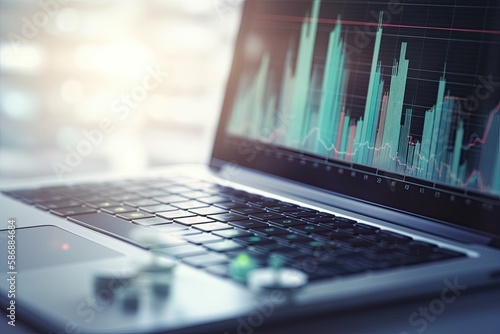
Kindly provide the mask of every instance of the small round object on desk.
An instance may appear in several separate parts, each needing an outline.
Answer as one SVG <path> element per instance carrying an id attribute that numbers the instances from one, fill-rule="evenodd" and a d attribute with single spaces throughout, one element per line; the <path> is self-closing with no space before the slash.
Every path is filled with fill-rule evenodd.
<path id="1" fill-rule="evenodd" d="M 96 296 L 102 303 L 109 304 L 113 301 L 117 291 L 125 288 L 133 284 L 137 276 L 137 272 L 133 270 L 124 270 L 120 271 L 116 270 L 102 270 L 94 273 L 94 292 Z"/>
<path id="2" fill-rule="evenodd" d="M 248 285 L 253 292 L 262 293 L 278 290 L 290 293 L 304 286 L 308 283 L 308 275 L 302 271 L 290 268 L 283 268 L 277 269 L 268 267 L 253 270 L 248 277 Z"/>
<path id="3" fill-rule="evenodd" d="M 245 253 L 241 253 L 234 258 L 231 262 L 229 267 L 229 271 L 230 275 L 234 280 L 242 282 L 246 282 L 249 274 L 257 267 L 256 261 L 249 255 Z"/>
<path id="4" fill-rule="evenodd" d="M 147 283 L 151 288 L 155 297 L 165 297 L 169 294 L 171 286 L 173 282 L 174 270 L 176 266 L 176 262 L 168 259 L 161 258 L 157 258 L 152 262 L 141 268 L 141 275 Z"/>

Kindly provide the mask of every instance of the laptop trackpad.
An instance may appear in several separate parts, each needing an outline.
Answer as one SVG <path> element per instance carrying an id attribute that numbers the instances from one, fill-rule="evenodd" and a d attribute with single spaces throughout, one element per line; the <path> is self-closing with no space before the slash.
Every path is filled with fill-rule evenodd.
<path id="1" fill-rule="evenodd" d="M 94 242 L 62 229 L 55 226 L 38 226 L 40 227 L 16 228 L 15 235 L 16 270 L 19 271 L 66 264 L 107 258 L 121 255 L 121 254 Z M 0 230 L 0 244 L 3 250 L 7 249 L 9 237 L 8 230 Z M 7 266 L 7 261 L 2 261 L 1 267 Z M 2 268 L 3 272 L 10 271 Z"/>

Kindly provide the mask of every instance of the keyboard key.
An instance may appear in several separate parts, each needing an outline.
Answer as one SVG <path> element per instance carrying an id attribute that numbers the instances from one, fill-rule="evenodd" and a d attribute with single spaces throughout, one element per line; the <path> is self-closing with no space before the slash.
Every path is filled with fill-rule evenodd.
<path id="1" fill-rule="evenodd" d="M 249 219 L 245 216 L 234 213 L 226 213 L 224 214 L 210 215 L 208 216 L 209 218 L 224 222 L 231 222 L 236 221 Z"/>
<path id="2" fill-rule="evenodd" d="M 132 222 L 139 225 L 148 226 L 166 224 L 171 224 L 172 222 L 173 221 L 169 220 L 159 217 L 148 217 L 150 218 L 134 219 Z"/>
<path id="3" fill-rule="evenodd" d="M 205 245 L 208 249 L 218 252 L 225 252 L 243 249 L 245 247 L 231 240 L 224 240 L 224 241 L 212 243 Z"/>
<path id="4" fill-rule="evenodd" d="M 301 240 L 296 242 L 295 244 L 300 247 L 304 247 L 308 249 L 313 250 L 317 248 L 325 248 L 330 246 L 325 242 L 320 241 L 308 238 L 308 240 Z"/>
<path id="5" fill-rule="evenodd" d="M 316 212 L 313 212 L 301 210 L 302 211 L 291 212 L 287 212 L 287 215 L 294 216 L 292 217 L 299 218 L 303 218 L 314 217 L 316 216 Z"/>
<path id="6" fill-rule="evenodd" d="M 231 210 L 231 209 L 244 208 L 248 206 L 244 203 L 238 202 L 229 201 L 227 202 L 213 204 L 216 206 L 224 209 Z"/>
<path id="7" fill-rule="evenodd" d="M 334 221 L 334 219 L 330 217 L 327 217 L 319 215 L 315 215 L 315 216 L 304 218 L 304 220 L 309 222 L 316 223 L 333 223 Z"/>
<path id="8" fill-rule="evenodd" d="M 184 237 L 184 239 L 188 240 L 190 242 L 197 244 L 202 244 L 221 241 L 224 239 L 219 236 L 214 235 L 209 233 L 199 233 L 201 234 L 192 235 Z"/>
<path id="9" fill-rule="evenodd" d="M 217 222 L 213 222 L 215 223 L 209 223 L 197 224 L 193 226 L 194 228 L 199 229 L 203 231 L 209 232 L 219 230 L 229 229 L 232 227 L 228 225 L 223 223 Z"/>
<path id="10" fill-rule="evenodd" d="M 238 208 L 231 210 L 239 214 L 246 215 L 261 213 L 265 213 L 266 211 L 262 209 L 254 207 L 247 207 L 243 208 Z"/>
<path id="11" fill-rule="evenodd" d="M 338 244 L 345 245 L 349 247 L 356 248 L 367 248 L 371 246 L 376 245 L 375 243 L 365 239 L 353 237 L 354 238 L 350 238 L 342 240 L 336 240 L 337 245 Z"/>
<path id="12" fill-rule="evenodd" d="M 158 189 L 146 189 L 148 190 L 143 190 L 135 192 L 140 196 L 146 198 L 148 198 L 164 196 L 168 195 L 166 192 Z"/>
<path id="13" fill-rule="evenodd" d="M 136 200 L 127 201 L 123 204 L 130 206 L 137 207 L 147 206 L 151 206 L 160 204 L 160 202 L 150 199 L 140 199 Z"/>
<path id="14" fill-rule="evenodd" d="M 118 214 L 122 213 L 133 212 L 137 210 L 137 209 L 132 207 L 126 206 L 115 206 L 117 207 L 102 208 L 101 207 L 102 211 L 112 214 Z"/>
<path id="15" fill-rule="evenodd" d="M 174 220 L 178 223 L 185 225 L 190 225 L 206 223 L 214 222 L 215 221 L 206 217 L 200 216 L 194 216 L 196 217 L 179 218 Z"/>
<path id="16" fill-rule="evenodd" d="M 208 253 L 210 254 L 205 254 L 201 255 L 186 257 L 183 260 L 186 264 L 191 265 L 197 267 L 207 267 L 213 265 L 226 263 L 229 261 L 227 257 L 227 256 L 221 254 L 215 253 Z"/>
<path id="17" fill-rule="evenodd" d="M 306 234 L 310 234 L 314 233 L 315 234 L 324 235 L 330 232 L 331 232 L 331 230 L 327 228 L 315 225 L 309 224 L 305 225 L 299 225 L 291 227 L 290 226 L 290 231 L 293 231 L 299 233 Z"/>
<path id="18" fill-rule="evenodd" d="M 297 211 L 297 208 L 295 206 L 281 205 L 277 205 L 275 206 L 266 206 L 265 209 L 279 213 L 293 212 Z"/>
<path id="19" fill-rule="evenodd" d="M 117 216 L 120 218 L 128 220 L 138 219 L 143 218 L 147 218 L 154 217 L 154 215 L 146 212 L 137 211 L 135 212 L 131 212 L 119 214 Z"/>
<path id="20" fill-rule="evenodd" d="M 165 196 L 153 197 L 155 198 L 153 199 L 163 203 L 168 204 L 186 201 L 187 199 L 187 198 L 182 196 L 176 195 L 169 195 Z"/>
<path id="21" fill-rule="evenodd" d="M 229 212 L 225 209 L 213 206 L 209 206 L 211 207 L 206 207 L 202 208 L 194 209 L 189 210 L 189 211 L 198 215 L 206 216 L 207 215 L 211 215 L 225 213 Z"/>
<path id="22" fill-rule="evenodd" d="M 212 233 L 221 237 L 229 239 L 237 237 L 251 236 L 254 235 L 250 233 L 239 229 L 231 228 L 233 229 L 219 230 L 215 231 Z"/>
<path id="23" fill-rule="evenodd" d="M 292 233 L 289 233 L 289 234 L 273 236 L 273 239 L 284 242 L 301 242 L 305 241 L 306 242 L 311 240 L 313 239 L 307 238 L 307 237 Z"/>
<path id="24" fill-rule="evenodd" d="M 111 199 L 115 201 L 121 202 L 133 200 L 138 199 L 140 199 L 140 197 L 138 194 L 130 193 L 122 193 L 116 195 L 110 196 Z"/>
<path id="25" fill-rule="evenodd" d="M 204 207 L 208 207 L 210 205 L 194 200 L 188 200 L 190 201 L 178 202 L 172 204 L 172 205 L 181 209 L 185 209 L 186 210 L 200 208 Z"/>
<path id="26" fill-rule="evenodd" d="M 261 227 L 251 228 L 251 231 L 254 232 L 265 235 L 266 236 L 272 236 L 277 235 L 288 234 L 289 232 L 288 230 L 277 227 L 272 226 L 269 226 L 265 227 Z"/>
<path id="27" fill-rule="evenodd" d="M 77 207 L 63 208 L 50 210 L 50 212 L 59 216 L 64 217 L 89 213 L 98 211 L 94 208 L 88 207 L 84 207 L 80 206 L 82 207 Z"/>
<path id="28" fill-rule="evenodd" d="M 170 205 L 164 204 L 161 204 L 157 205 L 143 207 L 140 207 L 141 210 L 144 211 L 151 213 L 155 213 L 167 211 L 174 211 L 178 210 L 178 208 Z"/>
<path id="29" fill-rule="evenodd" d="M 236 227 L 238 227 L 244 229 L 256 228 L 261 227 L 268 227 L 269 225 L 259 221 L 253 220 L 243 220 L 241 221 L 235 221 L 229 222 L 229 225 Z"/>
<path id="30" fill-rule="evenodd" d="M 277 243 L 274 240 L 267 238 L 253 235 L 253 236 L 240 237 L 232 239 L 236 242 L 241 243 L 247 245 L 264 245 L 273 244 Z"/>
<path id="31" fill-rule="evenodd" d="M 284 218 L 284 216 L 283 215 L 272 212 L 264 212 L 266 213 L 262 213 L 254 214 L 250 215 L 250 218 L 252 218 L 266 221 L 271 220 L 275 220 Z"/>
<path id="32" fill-rule="evenodd" d="M 207 252 L 208 251 L 201 246 L 199 246 L 191 244 L 188 244 L 184 245 L 165 248 L 159 248 L 155 251 L 179 258 L 183 258 L 183 257 L 199 255 L 206 254 Z"/>
<path id="33" fill-rule="evenodd" d="M 287 217 L 273 220 L 271 220 L 268 222 L 271 223 L 271 224 L 286 228 L 290 226 L 303 225 L 304 223 L 305 222 L 298 219 L 292 218 L 285 218 Z"/>
<path id="34" fill-rule="evenodd" d="M 174 219 L 189 217 L 191 217 L 195 216 L 194 214 L 184 210 L 175 210 L 177 211 L 158 212 L 157 215 L 164 218 L 173 220 Z"/>
<path id="35" fill-rule="evenodd" d="M 320 237 L 320 238 L 324 239 L 329 242 L 334 242 L 338 240 L 344 240 L 352 238 L 354 235 L 346 233 L 343 232 L 339 230 L 340 231 L 331 231 L 325 234 L 323 234 L 320 236 L 317 235 L 316 237 Z"/>
<path id="36" fill-rule="evenodd" d="M 115 201 L 109 201 L 106 200 L 102 201 L 89 201 L 85 203 L 93 207 L 100 208 L 119 207 L 120 205 L 120 203 Z"/>

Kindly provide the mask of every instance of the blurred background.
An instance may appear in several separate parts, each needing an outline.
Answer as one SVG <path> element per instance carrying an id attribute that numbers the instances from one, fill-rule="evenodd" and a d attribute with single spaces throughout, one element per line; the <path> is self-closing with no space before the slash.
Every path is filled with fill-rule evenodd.
<path id="1" fill-rule="evenodd" d="M 75 173 L 103 171 L 134 172 L 149 167 L 182 162 L 205 162 L 209 156 L 232 56 L 232 52 L 244 0 L 0 0 L 0 178 L 5 179 L 46 175 L 66 176 Z"/>

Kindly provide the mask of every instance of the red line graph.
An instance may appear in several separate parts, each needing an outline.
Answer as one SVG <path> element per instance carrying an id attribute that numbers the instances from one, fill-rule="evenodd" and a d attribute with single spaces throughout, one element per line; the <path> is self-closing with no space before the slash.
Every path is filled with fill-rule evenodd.
<path id="1" fill-rule="evenodd" d="M 487 138 L 492 125 L 493 119 L 496 113 L 499 112 L 500 108 L 500 101 L 497 106 L 492 110 L 489 116 L 485 131 L 482 138 L 477 137 L 469 144 L 469 148 L 474 146 L 478 143 L 484 144 Z"/>
<path id="2" fill-rule="evenodd" d="M 315 21 L 319 23 L 335 24 L 340 23 L 343 25 L 377 26 L 380 24 L 377 22 L 368 22 L 358 21 L 344 20 L 332 19 L 320 18 L 316 19 L 306 18 L 298 16 L 277 15 L 269 14 L 257 14 L 259 19 L 279 21 L 292 22 L 303 22 L 305 21 L 310 22 Z M 500 35 L 500 30 L 494 30 L 470 29 L 464 28 L 440 27 L 407 25 L 386 23 L 381 23 L 381 27 L 394 27 L 401 28 L 422 29 L 439 30 L 448 31 L 467 32 Z"/>

